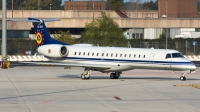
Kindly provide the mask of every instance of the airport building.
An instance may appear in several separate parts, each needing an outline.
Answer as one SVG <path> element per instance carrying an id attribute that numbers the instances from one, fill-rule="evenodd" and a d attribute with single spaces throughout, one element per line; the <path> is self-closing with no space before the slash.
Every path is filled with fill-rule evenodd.
<path id="1" fill-rule="evenodd" d="M 56 31 L 60 30 L 65 31 L 69 30 L 72 35 L 76 37 L 80 37 L 82 31 L 84 31 L 86 22 L 90 22 L 94 19 L 97 19 L 101 14 L 101 12 L 105 12 L 110 15 L 113 20 L 118 23 L 120 27 L 124 30 L 124 34 L 126 35 L 128 39 L 136 38 L 153 39 L 159 38 L 161 34 L 166 34 L 172 38 L 176 37 L 177 35 L 181 35 L 182 32 L 196 32 L 200 31 L 200 20 L 197 13 L 197 0 L 190 0 L 190 2 L 187 0 L 158 0 L 158 11 L 133 11 L 129 10 L 127 11 L 105 10 L 105 2 L 101 1 L 87 2 L 77 2 L 69 1 L 65 2 L 65 10 L 7 10 L 7 19 L 13 18 L 18 19 L 27 19 L 28 17 L 41 18 L 60 18 L 60 21 L 47 23 L 46 24 L 49 31 L 52 35 Z M 7 21 L 8 35 L 7 33 L 8 38 L 25 38 L 29 37 L 34 39 L 33 27 L 31 23 L 21 22 L 15 22 Z M 94 8 L 90 7 L 94 4 Z M 0 21 L 0 26 L 2 24 Z M 86 4 L 85 6 L 82 4 Z"/>

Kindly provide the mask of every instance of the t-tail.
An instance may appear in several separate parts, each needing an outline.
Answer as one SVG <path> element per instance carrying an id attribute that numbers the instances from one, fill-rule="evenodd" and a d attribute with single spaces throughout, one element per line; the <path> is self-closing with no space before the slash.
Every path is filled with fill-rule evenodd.
<path id="1" fill-rule="evenodd" d="M 50 44 L 57 44 L 66 45 L 70 45 L 67 43 L 61 42 L 56 40 L 51 37 L 46 27 L 45 22 L 59 21 L 59 19 L 44 19 L 42 20 L 34 18 L 28 18 L 28 20 L 11 19 L 11 21 L 26 22 L 32 22 L 33 26 L 34 26 L 34 30 L 37 44 L 38 46 Z"/>

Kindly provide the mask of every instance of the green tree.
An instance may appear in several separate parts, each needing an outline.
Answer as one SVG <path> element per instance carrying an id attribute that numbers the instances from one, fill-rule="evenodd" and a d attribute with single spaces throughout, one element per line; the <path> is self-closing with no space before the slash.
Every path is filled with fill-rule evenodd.
<path id="1" fill-rule="evenodd" d="M 118 24 L 111 19 L 109 15 L 105 15 L 107 14 L 104 12 L 102 12 L 100 17 L 96 20 L 92 22 L 86 24 L 85 32 L 82 33 L 82 37 L 81 38 L 82 42 L 88 43 L 96 45 L 105 46 L 127 46 L 127 40 L 123 33 L 123 30 L 120 28 L 119 28 Z"/>
<path id="2" fill-rule="evenodd" d="M 59 4 L 61 4 L 61 0 L 27 0 L 23 0 L 23 1 L 18 8 L 18 9 L 23 10 L 38 10 L 38 8 L 41 10 L 51 10 L 49 9 L 54 10 L 60 10 L 65 8 Z M 39 1 L 39 8 L 38 5 L 38 1 Z"/>
<path id="3" fill-rule="evenodd" d="M 76 38 L 72 37 L 69 31 L 63 32 L 64 31 L 59 31 L 54 34 L 54 38 L 60 41 L 70 44 L 74 44 L 78 43 L 76 40 Z"/>
<path id="4" fill-rule="evenodd" d="M 158 1 L 157 0 L 154 2 L 152 1 L 143 3 L 142 9 L 143 8 L 145 10 L 158 10 Z"/>
<path id="5" fill-rule="evenodd" d="M 114 10 L 122 10 L 123 8 L 123 6 L 124 0 L 108 0 L 107 3 L 107 7 L 109 7 L 109 9 Z"/>

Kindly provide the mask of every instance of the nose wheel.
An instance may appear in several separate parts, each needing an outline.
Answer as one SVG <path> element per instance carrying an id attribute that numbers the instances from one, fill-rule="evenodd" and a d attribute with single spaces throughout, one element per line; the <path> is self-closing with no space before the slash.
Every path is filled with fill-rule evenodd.
<path id="1" fill-rule="evenodd" d="M 181 81 L 185 81 L 186 79 L 186 77 L 185 76 L 181 76 L 180 79 Z"/>
<path id="2" fill-rule="evenodd" d="M 182 76 L 180 78 L 181 81 L 185 81 L 186 79 L 185 75 L 188 73 L 182 73 Z"/>

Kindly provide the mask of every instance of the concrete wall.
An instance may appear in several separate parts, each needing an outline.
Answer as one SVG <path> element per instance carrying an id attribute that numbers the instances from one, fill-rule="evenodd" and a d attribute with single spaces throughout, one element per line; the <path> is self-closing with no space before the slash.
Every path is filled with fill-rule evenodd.
<path id="1" fill-rule="evenodd" d="M 155 12 L 152 12 L 153 15 L 155 14 L 153 17 L 150 12 L 149 16 L 143 16 L 145 12 L 130 12 L 131 16 L 131 18 L 121 18 L 113 11 L 106 11 L 106 13 L 109 13 L 111 18 L 113 18 L 115 22 L 117 22 L 121 28 L 167 28 L 165 27 L 172 28 L 200 28 L 200 19 L 198 18 L 180 18 L 182 19 L 176 18 L 166 18 L 168 19 L 160 18 L 156 18 Z M 59 18 L 62 20 L 61 21 L 46 23 L 47 27 L 52 28 L 84 28 L 86 22 L 91 22 L 93 19 L 93 12 L 91 11 L 71 11 L 51 10 L 43 10 L 39 11 L 35 10 L 31 11 L 27 10 L 26 11 L 20 10 L 16 10 L 14 11 L 13 12 L 13 18 L 26 18 L 30 17 L 43 18 Z M 32 27 L 31 23 L 19 22 L 14 22 L 8 21 L 8 29 L 13 29 L 18 30 L 29 29 Z M 94 19 L 96 19 L 100 16 L 101 12 L 102 11 L 95 11 L 94 15 Z M 12 18 L 12 11 L 10 10 L 8 11 L 7 12 L 7 18 Z M 0 12 L 0 17 L 2 16 L 2 12 Z M 137 14 L 137 17 L 141 17 L 139 18 L 135 18 L 136 16 L 135 15 Z M 1 27 L 1 21 L 0 23 L 0 29 Z M 150 17 L 151 14 L 152 17 Z"/>
<path id="2" fill-rule="evenodd" d="M 68 11 L 60 10 L 17 10 L 11 11 L 13 10 L 8 10 L 7 13 L 7 18 L 26 18 L 30 17 L 41 18 L 93 18 L 93 11 L 91 10 L 66 10 Z M 94 12 L 94 17 L 97 18 L 101 15 L 101 12 L 105 12 L 110 15 L 111 18 L 119 18 L 121 17 L 117 15 L 114 11 L 103 10 L 99 10 Z M 2 19 L 2 12 L 0 9 L 0 16 Z"/>
<path id="3" fill-rule="evenodd" d="M 156 11 L 137 11 L 139 12 L 135 11 L 126 11 L 130 14 L 130 18 L 158 18 L 158 12 Z"/>
<path id="4" fill-rule="evenodd" d="M 65 1 L 64 8 L 64 10 L 93 10 L 93 7 L 94 9 L 95 10 L 105 10 L 106 8 L 106 2 L 104 1 Z M 94 7 L 93 6 L 94 3 Z"/>
<path id="5" fill-rule="evenodd" d="M 196 18 L 198 14 L 197 9 L 197 0 L 158 0 L 158 1 L 159 17 L 163 17 L 161 16 L 167 13 L 168 18 L 169 17 L 184 18 Z"/>

